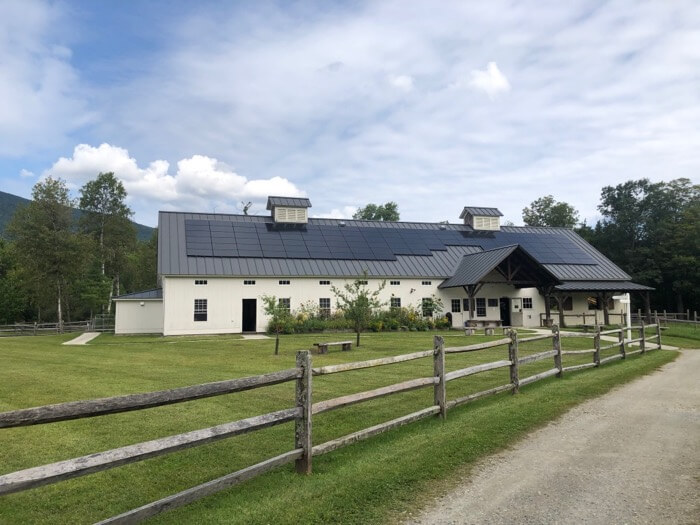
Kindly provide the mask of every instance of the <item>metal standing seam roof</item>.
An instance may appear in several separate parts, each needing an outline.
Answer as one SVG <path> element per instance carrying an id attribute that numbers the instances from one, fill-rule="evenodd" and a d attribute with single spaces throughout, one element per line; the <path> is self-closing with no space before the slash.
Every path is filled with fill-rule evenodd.
<path id="1" fill-rule="evenodd" d="M 559 291 L 608 291 L 619 292 L 642 291 L 647 291 L 654 290 L 654 288 L 648 286 L 627 281 L 618 282 L 606 281 L 575 281 L 571 282 L 565 282 L 554 287 Z"/>
<path id="2" fill-rule="evenodd" d="M 447 246 L 445 250 L 430 251 L 430 255 L 397 255 L 394 260 L 320 259 L 313 258 L 297 259 L 282 257 L 227 257 L 187 256 L 185 225 L 185 220 L 225 221 L 239 223 L 273 223 L 270 217 L 253 215 L 207 214 L 162 211 L 159 215 L 158 275 L 263 277 L 268 276 L 301 277 L 357 277 L 365 272 L 371 277 L 449 278 L 454 274 L 464 255 L 484 251 L 480 246 Z M 591 258 L 591 262 L 586 264 L 542 264 L 544 268 L 560 281 L 628 281 L 630 277 L 574 232 L 563 228 L 523 227 L 505 226 L 500 229 L 508 245 L 516 244 L 520 234 L 545 235 L 555 233 L 565 237 Z M 339 227 L 341 222 L 348 228 L 357 227 L 367 227 L 388 230 L 448 230 L 460 232 L 473 232 L 472 228 L 463 224 L 449 224 L 328 219 L 309 219 L 309 225 L 315 225 Z"/>
<path id="3" fill-rule="evenodd" d="M 307 198 L 297 198 L 289 197 L 273 196 L 268 197 L 267 205 L 266 209 L 270 210 L 274 207 L 278 206 L 299 207 L 308 208 L 312 206 L 310 200 Z"/>
<path id="4" fill-rule="evenodd" d="M 477 207 L 464 207 L 463 211 L 461 212 L 460 217 L 462 220 L 466 215 L 479 216 L 504 216 L 497 208 Z"/>
<path id="5" fill-rule="evenodd" d="M 446 288 L 459 287 L 477 284 L 499 264 L 517 249 L 518 245 L 513 245 L 502 248 L 485 251 L 467 255 L 463 257 L 453 276 L 448 279 L 439 285 L 439 288 Z"/>
<path id="6" fill-rule="evenodd" d="M 162 300 L 163 297 L 162 288 L 130 293 L 114 297 L 113 300 Z"/>

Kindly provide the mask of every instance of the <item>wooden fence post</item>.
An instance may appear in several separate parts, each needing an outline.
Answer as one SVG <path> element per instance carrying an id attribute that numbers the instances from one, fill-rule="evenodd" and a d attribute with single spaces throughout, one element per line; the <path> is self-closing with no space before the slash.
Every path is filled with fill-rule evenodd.
<path id="1" fill-rule="evenodd" d="M 641 355 L 645 353 L 645 325 L 644 320 L 640 321 L 640 332 L 639 330 L 641 341 L 639 342 L 640 344 Z"/>
<path id="2" fill-rule="evenodd" d="M 560 334 L 558 325 L 552 328 L 553 336 L 553 350 L 557 351 L 554 357 L 554 365 L 558 370 L 556 376 L 561 378 L 563 374 L 562 365 L 561 342 Z"/>
<path id="3" fill-rule="evenodd" d="M 440 381 L 434 385 L 434 404 L 440 407 L 439 416 L 444 420 L 447 416 L 446 392 L 445 371 L 445 363 L 444 340 L 443 336 L 434 336 L 434 376 Z"/>
<path id="4" fill-rule="evenodd" d="M 594 362 L 597 368 L 600 366 L 600 351 L 601 343 L 600 345 L 601 338 L 600 331 L 600 326 L 598 325 L 595 332 L 594 339 L 594 346 L 595 350 L 594 355 Z"/>
<path id="5" fill-rule="evenodd" d="M 513 386 L 512 393 L 515 394 L 519 392 L 518 361 L 518 342 L 517 331 L 512 328 L 509 332 L 509 336 L 511 340 L 508 347 L 509 353 L 509 360 L 511 361 L 510 370 L 510 381 Z"/>
<path id="6" fill-rule="evenodd" d="M 310 352 L 306 350 L 297 351 L 296 358 L 296 367 L 302 369 L 302 376 L 297 379 L 296 384 L 296 407 L 301 409 L 301 415 L 295 419 L 295 448 L 304 450 L 302 457 L 296 460 L 296 472 L 302 474 L 311 474 L 312 469 L 312 369 Z"/>
<path id="7" fill-rule="evenodd" d="M 657 317 L 656 322 L 656 333 L 657 343 L 658 349 L 661 349 L 661 328 L 659 319 Z"/>
<path id="8" fill-rule="evenodd" d="M 618 334 L 618 339 L 620 346 L 620 352 L 623 360 L 624 359 L 626 358 L 625 346 L 624 331 L 622 328 Z"/>

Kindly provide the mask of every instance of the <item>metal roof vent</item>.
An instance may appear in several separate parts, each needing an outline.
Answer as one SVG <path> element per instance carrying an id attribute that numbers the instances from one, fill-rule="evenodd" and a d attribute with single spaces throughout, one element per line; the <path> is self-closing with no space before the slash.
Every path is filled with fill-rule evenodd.
<path id="1" fill-rule="evenodd" d="M 475 230 L 500 231 L 500 217 L 504 215 L 496 208 L 472 207 L 464 207 L 464 208 L 459 218 L 464 220 L 464 224 L 470 226 Z"/>
<path id="2" fill-rule="evenodd" d="M 308 213 L 307 209 L 312 206 L 308 198 L 293 198 L 289 197 L 269 196 L 267 203 L 267 210 L 270 210 L 275 223 L 283 223 L 304 224 L 308 223 Z"/>
<path id="3" fill-rule="evenodd" d="M 338 223 L 340 227 L 342 227 L 346 226 L 346 223 L 343 221 L 341 221 Z"/>
<path id="4" fill-rule="evenodd" d="M 440 224 L 439 229 L 442 230 L 446 230 L 446 225 L 444 224 Z"/>

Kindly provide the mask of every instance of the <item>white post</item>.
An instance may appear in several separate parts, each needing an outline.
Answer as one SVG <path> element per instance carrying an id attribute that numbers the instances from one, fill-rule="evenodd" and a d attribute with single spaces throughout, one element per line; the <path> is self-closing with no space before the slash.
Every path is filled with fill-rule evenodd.
<path id="1" fill-rule="evenodd" d="M 627 336 L 628 340 L 632 340 L 631 324 L 632 326 L 631 315 L 631 300 L 629 292 L 625 294 L 625 299 L 627 315 Z"/>

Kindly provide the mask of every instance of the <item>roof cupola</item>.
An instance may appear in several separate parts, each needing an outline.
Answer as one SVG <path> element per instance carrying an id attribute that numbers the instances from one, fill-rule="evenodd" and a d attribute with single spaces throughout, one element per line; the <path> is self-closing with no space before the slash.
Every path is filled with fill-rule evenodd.
<path id="1" fill-rule="evenodd" d="M 269 196 L 267 202 L 267 210 L 271 210 L 271 215 L 275 223 L 281 223 L 304 224 L 308 223 L 308 208 L 312 207 L 308 198 L 300 198 L 273 196 Z"/>
<path id="2" fill-rule="evenodd" d="M 504 215 L 496 208 L 476 207 L 464 207 L 464 208 L 459 218 L 464 220 L 464 224 L 470 226 L 475 230 L 500 231 L 500 217 Z"/>

